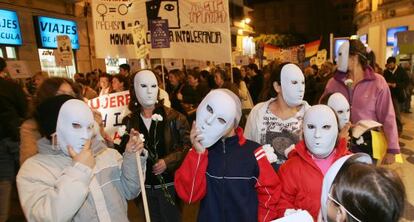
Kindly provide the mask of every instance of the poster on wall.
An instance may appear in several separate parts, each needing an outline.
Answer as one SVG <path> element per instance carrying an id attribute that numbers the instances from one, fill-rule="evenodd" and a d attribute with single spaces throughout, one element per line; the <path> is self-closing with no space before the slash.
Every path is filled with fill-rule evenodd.
<path id="1" fill-rule="evenodd" d="M 58 35 L 57 37 L 56 35 L 57 44 L 57 48 L 54 53 L 55 57 L 55 61 L 57 66 L 72 66 L 73 57 L 72 50 L 71 41 L 68 35 Z"/>
<path id="2" fill-rule="evenodd" d="M 220 62 L 231 62 L 231 49 L 229 7 L 228 0 L 127 0 L 123 1 L 115 0 L 92 0 L 92 4 L 93 24 L 95 36 L 95 46 L 97 58 L 118 57 L 135 58 L 134 41 L 131 28 L 139 24 L 146 26 L 146 30 L 150 30 L 152 20 L 164 19 L 168 21 L 170 48 L 151 48 L 150 53 L 150 58 L 178 58 L 187 59 L 208 60 Z M 151 43 L 151 35 L 148 31 L 146 37 L 147 43 Z"/>

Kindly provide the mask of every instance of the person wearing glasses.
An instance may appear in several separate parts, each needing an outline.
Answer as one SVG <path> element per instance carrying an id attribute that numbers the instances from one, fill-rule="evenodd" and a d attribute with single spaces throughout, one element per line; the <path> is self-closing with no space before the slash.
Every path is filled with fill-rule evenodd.
<path id="1" fill-rule="evenodd" d="M 369 154 L 359 153 L 345 156 L 337 160 L 330 168 L 325 176 L 323 183 L 321 199 L 321 213 L 318 219 L 319 222 L 329 222 L 333 221 L 340 222 L 398 222 L 404 211 L 404 204 L 406 196 L 404 186 L 398 174 L 391 170 L 373 165 Z"/>

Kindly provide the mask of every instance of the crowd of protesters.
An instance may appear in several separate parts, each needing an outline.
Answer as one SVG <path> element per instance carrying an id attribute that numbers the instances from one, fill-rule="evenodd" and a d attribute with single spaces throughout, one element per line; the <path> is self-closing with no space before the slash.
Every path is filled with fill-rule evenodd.
<path id="1" fill-rule="evenodd" d="M 372 156 L 372 151 L 356 150 L 350 144 L 349 127 L 361 120 L 373 120 L 382 125 L 389 146 L 382 163 L 391 165 L 400 151 L 398 136 L 403 130 L 400 112 L 409 113 L 414 79 L 409 67 L 398 65 L 394 57 L 389 57 L 383 72 L 371 53 L 358 40 L 351 40 L 347 49 L 349 54 L 345 70 L 339 65 L 327 61 L 319 67 L 314 65 L 303 68 L 291 63 L 271 62 L 260 69 L 255 63 L 238 67 L 211 65 L 201 71 L 199 67 L 168 70 L 158 65 L 151 70 L 132 70 L 128 64 L 120 65 L 118 74 L 110 74 L 97 70 L 86 74 L 76 73 L 72 79 L 48 76 L 45 72 L 37 72 L 29 80 L 17 82 L 7 75 L 7 62 L 0 58 L 0 104 L 1 108 L 0 147 L 0 222 L 7 220 L 11 193 L 17 177 L 20 201 L 27 220 L 32 221 L 127 221 L 125 201 L 137 198 L 141 189 L 146 189 L 152 221 L 181 221 L 180 207 L 176 204 L 177 195 L 187 202 L 202 201 L 198 221 L 267 221 L 289 215 L 289 211 L 307 210 L 314 220 L 333 221 L 332 211 L 337 210 L 336 221 L 398 221 L 402 214 L 405 192 L 400 179 L 394 172 L 366 164 L 365 156 L 350 157 L 351 151 L 364 152 Z M 114 145 L 105 132 L 100 113 L 90 110 L 84 102 L 101 96 L 129 90 L 131 99 L 128 109 L 132 112 L 122 120 L 129 134 L 123 135 L 120 145 Z M 233 112 L 232 117 L 219 119 L 226 127 L 226 133 L 220 134 L 214 143 L 205 146 L 193 122 L 202 115 L 201 107 L 211 114 L 223 110 L 222 114 Z M 326 100 L 336 93 L 341 93 L 350 113 L 349 124 L 338 124 L 339 113 Z M 312 142 L 310 130 L 331 130 L 328 152 L 318 150 Z M 134 154 L 139 153 L 146 176 L 145 187 L 139 187 Z M 271 145 L 275 160 L 260 160 L 260 145 Z M 217 150 L 229 146 L 228 152 L 244 148 L 245 152 L 234 151 L 226 160 Z M 73 142 L 79 140 L 78 127 L 86 130 L 82 135 L 88 142 L 79 147 Z M 139 133 L 144 134 L 146 147 L 159 147 L 159 149 L 144 151 L 144 141 L 136 138 Z M 239 183 L 234 179 L 239 174 L 251 179 Z M 355 189 L 356 195 L 346 193 L 347 186 Z M 336 164 L 337 168 L 331 180 L 327 177 Z M 357 195 L 359 191 L 370 193 L 370 197 Z M 154 120 L 154 114 L 160 115 L 164 120 Z M 362 180 L 373 185 L 364 188 Z M 330 190 L 323 194 L 326 183 Z M 360 203 L 365 210 L 354 206 Z M 318 117 L 327 122 L 317 122 Z M 199 166 L 204 170 L 197 172 Z"/>

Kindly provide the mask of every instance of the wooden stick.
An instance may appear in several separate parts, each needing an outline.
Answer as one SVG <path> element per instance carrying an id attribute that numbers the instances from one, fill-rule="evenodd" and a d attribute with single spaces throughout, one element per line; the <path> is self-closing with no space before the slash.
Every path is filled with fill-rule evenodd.
<path id="1" fill-rule="evenodd" d="M 140 183 L 142 200 L 143 200 L 144 212 L 145 214 L 146 222 L 150 222 L 150 216 L 147 199 L 146 192 L 146 190 L 144 180 L 144 176 L 143 171 L 141 165 L 141 161 L 140 154 L 136 154 L 138 155 L 137 159 L 137 163 L 139 179 Z"/>

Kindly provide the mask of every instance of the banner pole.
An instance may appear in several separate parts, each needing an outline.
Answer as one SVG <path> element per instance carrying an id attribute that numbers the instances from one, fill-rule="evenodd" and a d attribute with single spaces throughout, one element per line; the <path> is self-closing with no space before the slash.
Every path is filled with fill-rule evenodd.
<path id="1" fill-rule="evenodd" d="M 146 190 L 144 180 L 144 176 L 141 163 L 141 159 L 139 154 L 135 154 L 137 155 L 137 164 L 139 179 L 141 190 L 141 194 L 143 202 L 144 210 L 146 221 L 147 222 L 151 222 L 150 217 L 148 205 L 146 193 Z"/>
<path id="2" fill-rule="evenodd" d="M 166 90 L 165 81 L 165 77 L 164 62 L 164 58 L 161 58 L 161 65 L 162 77 L 163 89 Z"/>

